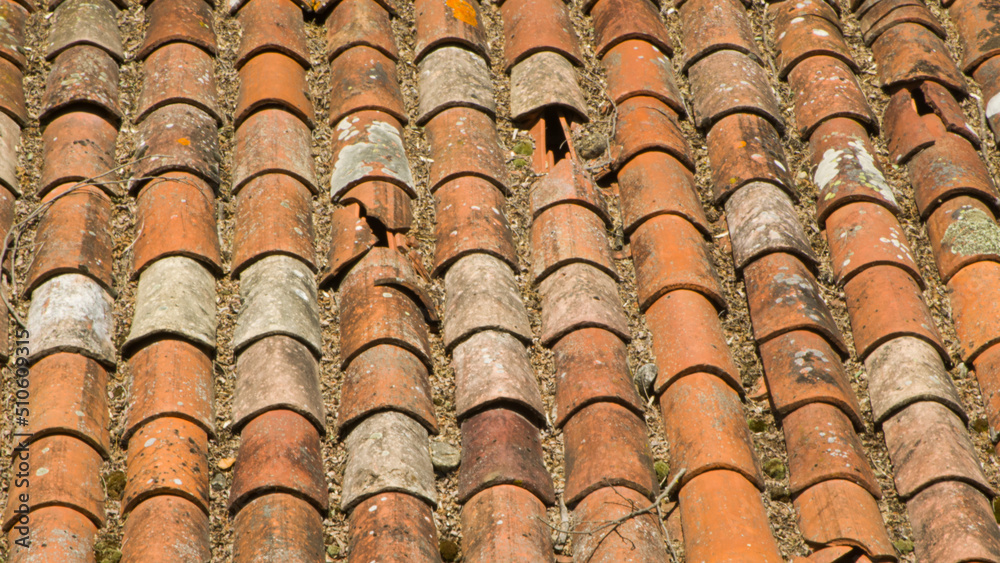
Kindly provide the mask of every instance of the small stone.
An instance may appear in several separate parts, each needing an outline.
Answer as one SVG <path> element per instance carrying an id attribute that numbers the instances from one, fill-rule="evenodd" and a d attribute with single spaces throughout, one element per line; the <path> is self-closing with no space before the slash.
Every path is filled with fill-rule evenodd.
<path id="1" fill-rule="evenodd" d="M 791 496 L 788 487 L 782 484 L 773 487 L 769 487 L 769 495 L 772 500 L 784 502 L 790 500 Z"/>
<path id="2" fill-rule="evenodd" d="M 236 460 L 231 457 L 227 457 L 219 460 L 216 466 L 221 470 L 227 470 L 231 468 L 234 464 Z"/>
<path id="3" fill-rule="evenodd" d="M 968 366 L 964 363 L 960 363 L 957 367 L 954 374 L 954 379 L 965 379 L 968 375 Z"/>
<path id="4" fill-rule="evenodd" d="M 121 500 L 126 483 L 126 474 L 121 471 L 114 471 L 105 476 L 105 484 L 108 497 L 112 500 L 119 501 Z"/>
<path id="5" fill-rule="evenodd" d="M 512 165 L 516 168 L 522 168 L 527 166 L 528 165 L 528 161 L 522 158 L 517 158 L 512 161 Z"/>
<path id="6" fill-rule="evenodd" d="M 759 433 L 763 432 L 767 429 L 767 425 L 765 421 L 760 419 L 752 418 L 748 420 L 748 425 L 750 430 L 755 433 Z"/>
<path id="7" fill-rule="evenodd" d="M 782 461 L 777 458 L 771 458 L 765 462 L 763 469 L 766 474 L 773 479 L 778 480 L 783 480 L 786 474 L 786 469 Z"/>
<path id="8" fill-rule="evenodd" d="M 607 150 L 607 138 L 602 135 L 588 132 L 584 132 L 575 140 L 574 147 L 579 155 L 584 159 L 591 160 L 598 158 Z"/>
<path id="9" fill-rule="evenodd" d="M 453 561 L 457 560 L 459 553 L 459 546 L 455 541 L 447 539 L 442 539 L 439 543 L 439 549 L 441 556 L 444 561 Z"/>
<path id="10" fill-rule="evenodd" d="M 970 424 L 971 429 L 975 431 L 981 433 L 989 431 L 989 423 L 985 417 L 976 417 Z"/>
<path id="11" fill-rule="evenodd" d="M 654 462 L 654 469 L 657 476 L 658 481 L 662 483 L 666 479 L 669 474 L 669 466 L 665 461 L 659 460 Z"/>
<path id="12" fill-rule="evenodd" d="M 902 554 L 906 554 L 910 553 L 914 551 L 914 544 L 911 540 L 905 539 L 899 539 L 901 540 L 894 541 L 893 545 L 898 552 Z"/>
<path id="13" fill-rule="evenodd" d="M 652 392 L 658 373 L 658 369 L 656 365 L 652 363 L 646 363 L 638 368 L 633 376 L 633 380 L 634 384 L 642 396 L 649 396 Z"/>
<path id="14" fill-rule="evenodd" d="M 125 391 L 124 387 L 119 385 L 113 388 L 112 392 L 115 399 L 119 399 L 123 397 L 125 393 Z"/>
<path id="15" fill-rule="evenodd" d="M 435 470 L 442 472 L 449 472 L 458 468 L 461 461 L 461 453 L 459 449 L 447 442 L 439 441 L 431 441 L 430 450 L 432 464 Z"/>
<path id="16" fill-rule="evenodd" d="M 224 475 L 220 473 L 216 473 L 211 480 L 211 486 L 212 490 L 218 491 L 222 491 L 227 488 L 227 484 L 226 479 Z"/>
<path id="17" fill-rule="evenodd" d="M 337 557 L 340 553 L 340 548 L 338 544 L 334 543 L 327 546 L 326 552 L 329 557 L 333 558 Z"/>
<path id="18" fill-rule="evenodd" d="M 524 156 L 530 156 L 533 154 L 534 150 L 533 144 L 530 141 L 524 140 L 516 142 L 513 148 L 513 153 Z"/>

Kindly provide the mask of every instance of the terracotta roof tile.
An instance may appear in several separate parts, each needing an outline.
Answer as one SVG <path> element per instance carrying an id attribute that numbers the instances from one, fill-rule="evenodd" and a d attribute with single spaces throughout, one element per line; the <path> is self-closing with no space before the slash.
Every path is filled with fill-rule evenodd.
<path id="1" fill-rule="evenodd" d="M 248 62 L 263 52 L 278 52 L 297 61 L 303 68 L 311 67 L 304 26 L 300 7 L 288 0 L 251 0 L 240 12 L 238 18 L 243 31 L 236 57 L 235 65 L 239 71 Z"/>
<path id="2" fill-rule="evenodd" d="M 448 52 L 440 47 L 450 44 L 456 45 L 473 52 L 489 61 L 490 56 L 480 6 L 476 0 L 465 0 L 450 3 L 437 0 L 415 0 L 414 5 L 415 15 L 415 32 L 414 61 L 419 62 L 427 55 L 433 52 Z"/>
<path id="3" fill-rule="evenodd" d="M 794 111 L 799 135 L 804 138 L 809 138 L 821 123 L 833 118 L 849 118 L 865 125 L 869 128 L 878 128 L 878 123 L 850 67 L 835 57 L 817 55 L 808 57 L 790 71 L 787 78 L 789 87 L 802 95 L 796 96 Z"/>
<path id="4" fill-rule="evenodd" d="M 797 215 L 792 201 L 787 194 L 773 184 L 765 182 L 753 182 L 736 191 L 725 203 L 726 219 L 730 234 L 733 258 L 737 271 L 741 271 L 746 266 L 764 255 L 779 252 L 793 255 L 814 271 L 819 260 L 812 249 Z"/>
<path id="5" fill-rule="evenodd" d="M 250 114 L 263 107 L 279 107 L 296 116 L 311 128 L 315 126 L 313 106 L 308 96 L 305 70 L 297 60 L 277 52 L 262 52 L 250 58 L 239 70 L 240 88 L 234 115 L 234 126 L 238 128 Z"/>
<path id="6" fill-rule="evenodd" d="M 502 191 L 506 192 L 507 171 L 500 150 L 496 127 L 489 115 L 471 108 L 455 107 L 436 114 L 425 125 L 425 133 L 434 158 L 429 171 L 429 187 L 432 192 L 461 176 L 478 176 L 493 183 Z"/>
<path id="7" fill-rule="evenodd" d="M 7 0 L 0 4 L 0 18 L 4 23 L 0 32 L 0 57 L 9 61 L 23 71 L 27 65 L 27 59 L 24 53 L 25 38 L 25 28 L 28 14 L 24 8 L 14 2 Z"/>
<path id="8" fill-rule="evenodd" d="M 376 0 L 340 0 L 326 19 L 327 56 L 332 62 L 348 49 L 359 46 L 366 46 L 380 51 L 394 62 L 398 59 L 398 51 L 393 38 L 389 14 Z"/>
<path id="9" fill-rule="evenodd" d="M 947 481 L 928 488 L 907 503 L 907 510 L 911 517 L 914 533 L 917 556 L 929 560 L 978 560 L 993 561 L 1000 560 L 1000 534 L 993 518 L 989 501 L 976 489 L 964 483 Z M 941 514 L 950 514 L 951 518 L 941 518 Z"/>
<path id="10" fill-rule="evenodd" d="M 743 391 L 739 373 L 723 334 L 716 307 L 702 293 L 686 290 L 680 290 L 671 292 L 656 300 L 645 313 L 652 333 L 652 347 L 657 359 L 658 375 L 655 386 L 656 391 L 660 392 L 677 379 L 696 372 L 710 373 L 722 379 L 742 396 Z"/>
<path id="11" fill-rule="evenodd" d="M 33 339 L 30 360 L 36 360 L 54 352 L 73 352 L 89 357 L 108 367 L 113 367 L 116 362 L 115 347 L 112 341 L 115 321 L 112 314 L 112 297 L 97 283 L 91 278 L 80 274 L 70 273 L 51 278 L 33 291 L 27 318 L 27 326 L 30 333 L 40 335 Z"/>
<path id="12" fill-rule="evenodd" d="M 616 105 L 627 99 L 636 96 L 647 96 L 656 98 L 669 106 L 675 112 L 682 116 L 686 114 L 686 107 L 675 81 L 670 60 L 656 45 L 641 39 L 627 39 L 608 49 L 602 60 L 606 72 L 607 92 Z"/>
<path id="13" fill-rule="evenodd" d="M 136 120 L 140 122 L 155 110 L 169 104 L 180 103 L 192 105 L 212 116 L 218 124 L 222 125 L 222 117 L 215 99 L 216 93 L 214 62 L 211 55 L 189 43 L 171 43 L 152 52 L 142 64 L 143 75 L 142 92 L 139 98 L 139 114 Z"/>
<path id="14" fill-rule="evenodd" d="M 345 117 L 334 126 L 336 137 L 333 143 L 332 175 L 330 179 L 331 197 L 336 200 L 348 189 L 366 181 L 379 180 L 397 184 L 414 197 L 413 179 L 402 140 L 402 128 L 395 117 L 381 111 L 357 111 Z"/>
<path id="15" fill-rule="evenodd" d="M 884 31 L 873 43 L 872 50 L 875 59 L 879 62 L 878 67 L 880 84 L 885 88 L 926 80 L 935 81 L 962 95 L 967 94 L 967 85 L 956 65 L 948 55 L 948 50 L 943 41 L 931 30 L 920 24 L 903 22 Z"/>
<path id="16" fill-rule="evenodd" d="M 552 561 L 551 529 L 545 525 L 545 507 L 535 496 L 522 488 L 511 485 L 499 485 L 484 490 L 467 501 L 462 511 L 462 528 L 466 538 L 463 548 L 465 560 L 472 562 L 484 562 L 494 560 L 523 561 Z"/>
<path id="17" fill-rule="evenodd" d="M 64 192 L 72 184 L 91 179 L 103 174 L 102 180 L 113 182 L 119 178 L 117 173 L 106 173 L 113 167 L 115 146 L 118 133 L 116 126 L 100 115 L 85 111 L 74 111 L 56 117 L 43 129 L 42 138 L 44 144 L 43 155 L 44 160 L 37 195 L 45 196 L 60 186 Z M 121 192 L 120 185 L 113 183 L 97 185 L 112 196 Z"/>
<path id="18" fill-rule="evenodd" d="M 103 49 L 120 64 L 124 59 L 124 50 L 121 37 L 116 24 L 118 8 L 108 0 L 75 0 L 61 3 L 52 15 L 52 24 L 46 49 L 46 57 L 50 60 L 55 59 L 57 55 L 75 45 L 91 45 Z"/>
<path id="19" fill-rule="evenodd" d="M 495 116 L 496 109 L 493 93 L 493 86 L 487 65 L 483 57 L 462 47 L 446 45 L 434 50 L 423 58 L 418 66 L 419 78 L 420 101 L 417 123 L 423 125 L 435 115 L 443 110 L 454 107 L 467 107 L 479 110 L 491 117 Z"/>
<path id="20" fill-rule="evenodd" d="M 48 77 L 41 105 L 40 121 L 46 122 L 71 106 L 88 106 L 104 114 L 116 127 L 121 123 L 122 113 L 119 102 L 118 66 L 114 59 L 104 50 L 88 45 L 79 45 L 68 48 L 57 56 Z M 24 126 L 27 116 L 23 98 L 3 92 L 3 108 Z M 8 62 L 0 61 L 0 68 Z"/>
<path id="21" fill-rule="evenodd" d="M 86 560 L 92 554 L 98 527 L 83 514 L 74 509 L 61 506 L 50 506 L 37 509 L 31 513 L 31 534 L 33 540 L 27 549 L 13 540 L 21 537 L 21 532 L 16 527 L 7 532 L 10 543 L 9 560 L 13 563 L 24 563 L 28 562 L 51 563 Z"/>
<path id="22" fill-rule="evenodd" d="M 724 203 L 734 192 L 752 182 L 769 182 L 785 190 L 792 198 L 797 199 L 798 195 L 795 191 L 778 131 L 765 119 L 751 113 L 737 113 L 722 118 L 711 129 L 707 136 L 709 156 L 712 166 L 712 181 L 716 205 Z"/>
<path id="23" fill-rule="evenodd" d="M 316 259 L 313 240 L 314 236 L 311 193 L 302 183 L 285 174 L 266 174 L 250 180 L 238 195 L 235 216 L 236 226 L 233 243 L 232 270 L 237 276 L 254 262 L 271 255 L 287 255 L 297 258 L 314 270 Z"/>
<path id="24" fill-rule="evenodd" d="M 211 55 L 216 55 L 217 47 L 210 5 L 201 0 L 156 0 L 146 10 L 146 18 L 148 23 L 146 35 L 137 56 L 142 59 L 166 44 L 177 42 L 187 43 L 197 46 Z"/>
<path id="25" fill-rule="evenodd" d="M 234 195 L 251 180 L 262 175 L 273 173 L 287 174 L 302 183 L 314 193 L 319 192 L 310 146 L 311 135 L 307 126 L 293 115 L 280 109 L 266 108 L 251 114 L 236 131 L 235 140 L 236 146 L 232 169 L 232 183 Z"/>
<path id="26" fill-rule="evenodd" d="M 345 50 L 332 61 L 331 72 L 331 83 L 334 90 L 343 94 L 336 97 L 330 108 L 330 124 L 339 124 L 349 114 L 363 110 L 375 110 L 387 113 L 405 125 L 408 119 L 398 85 L 396 63 L 381 52 L 368 46 L 357 46 Z"/>
<path id="27" fill-rule="evenodd" d="M 199 508 L 207 513 L 209 506 L 209 473 L 207 461 L 208 437 L 203 429 L 188 421 L 172 417 L 162 417 L 151 420 L 136 431 L 129 441 L 127 465 L 127 482 L 122 499 L 122 509 L 126 514 L 149 497 L 166 494 L 182 497 L 196 504 Z"/>
<path id="28" fill-rule="evenodd" d="M 505 50 L 505 70 L 509 72 L 519 63 L 538 52 L 550 52 L 558 54 L 567 59 L 575 65 L 579 65 L 583 62 L 579 47 L 579 42 L 570 20 L 568 7 L 560 0 L 506 0 L 500 7 L 504 26 Z"/>
<path id="29" fill-rule="evenodd" d="M 828 239 L 834 276 L 841 285 L 847 283 L 857 274 L 873 266 L 892 265 L 908 273 L 922 290 L 925 285 L 902 226 L 890 212 L 880 205 L 864 202 L 858 202 L 838 209 L 827 218 Z"/>
<path id="30" fill-rule="evenodd" d="M 613 143 L 609 149 L 616 169 L 639 153 L 656 149 L 667 153 L 681 161 L 690 169 L 694 170 L 694 159 L 677 121 L 677 114 L 658 99 L 643 96 L 628 98 L 618 105 L 619 115 Z"/>
<path id="31" fill-rule="evenodd" d="M 147 158 L 137 161 L 133 168 L 132 190 L 135 191 L 151 179 L 167 172 L 179 171 L 194 174 L 214 187 L 218 186 L 220 179 L 219 162 L 220 158 L 216 120 L 212 116 L 194 106 L 182 103 L 165 106 L 153 112 L 139 125 L 137 133 L 139 138 L 138 151 Z"/>
<path id="32" fill-rule="evenodd" d="M 850 54 L 850 50 L 841 33 L 839 26 L 822 17 L 806 16 L 791 19 L 787 27 L 783 29 L 776 26 L 777 38 L 775 42 L 776 53 L 775 62 L 779 78 L 785 79 L 799 64 L 812 57 L 825 56 L 839 60 L 854 72 L 858 72 L 858 67 Z"/>
<path id="33" fill-rule="evenodd" d="M 540 51 L 515 64 L 511 70 L 511 118 L 516 121 L 524 121 L 541 111 L 551 108 L 562 108 L 572 111 L 586 121 L 587 111 L 584 95 L 575 79 L 575 71 L 570 61 L 561 54 L 549 51 Z M 548 2 L 559 2 L 559 0 L 541 0 Z"/>
<path id="34" fill-rule="evenodd" d="M 858 547 L 876 560 L 893 561 L 896 553 L 887 534 L 879 508 L 871 494 L 860 486 L 850 481 L 836 479 L 823 482 L 807 489 L 794 500 L 800 530 L 807 544 L 812 546 L 849 545 Z"/>
<path id="35" fill-rule="evenodd" d="M 759 64 L 746 54 L 730 50 L 722 50 L 711 53 L 694 64 L 688 71 L 694 100 L 694 115 L 697 126 L 706 131 L 713 128 L 716 122 L 729 115 L 744 113 L 758 115 L 767 120 L 780 131 L 784 128 L 780 110 L 766 72 Z"/>
<path id="36" fill-rule="evenodd" d="M 438 211 L 435 229 L 436 244 L 433 260 L 434 276 L 440 276 L 465 256 L 476 253 L 487 254 L 505 263 L 511 268 L 518 267 L 515 249 L 507 217 L 504 213 L 504 195 L 491 183 L 476 177 L 464 176 L 444 184 L 434 193 Z"/>
<path id="37" fill-rule="evenodd" d="M 668 56 L 673 55 L 673 49 L 667 28 L 659 17 L 654 3 L 648 0 L 603 0 L 594 5 L 590 13 L 593 19 L 595 34 L 594 40 L 595 54 L 598 58 L 603 57 L 611 49 L 622 42 L 632 40 L 642 40 L 653 45 Z"/>
<path id="38" fill-rule="evenodd" d="M 212 350 L 216 344 L 215 276 L 195 260 L 181 256 L 170 256 L 158 260 L 143 271 L 139 278 L 135 309 L 130 332 L 122 346 L 125 352 L 133 350 L 145 340 L 155 337 L 168 335 L 180 338 Z"/>
<path id="39" fill-rule="evenodd" d="M 457 419 L 462 420 L 481 410 L 503 405 L 520 407 L 521 411 L 540 426 L 544 426 L 546 419 L 545 411 L 524 343 L 509 333 L 495 330 L 485 330 L 476 333 L 457 345 L 452 352 L 456 386 L 455 409 Z"/>
<path id="40" fill-rule="evenodd" d="M 330 505 L 323 468 L 319 434 L 311 422 L 304 417 L 292 411 L 278 409 L 260 413 L 241 429 L 241 441 L 228 502 L 230 512 L 241 512 L 244 506 L 254 498 L 272 492 L 285 492 L 304 499 L 324 514 Z"/>
<path id="41" fill-rule="evenodd" d="M 123 560 L 132 561 L 153 560 L 162 559 L 166 560 L 183 561 L 188 557 L 197 558 L 211 558 L 208 515 L 196 504 L 181 497 L 170 495 L 159 495 L 147 499 L 132 510 L 124 524 L 124 540 L 121 547 Z"/>
<path id="42" fill-rule="evenodd" d="M 37 441 L 49 435 L 67 435 L 72 436 L 94 448 L 105 460 L 110 456 L 111 446 L 108 425 L 109 418 L 107 397 L 103 390 L 107 387 L 108 371 L 95 361 L 77 354 L 67 353 L 56 353 L 41 359 L 32 367 L 30 379 L 28 409 L 32 413 L 27 430 L 31 434 L 30 441 Z"/>
<path id="43" fill-rule="evenodd" d="M 737 0 L 727 0 L 716 2 L 705 0 L 692 0 L 683 3 L 680 7 L 681 17 L 684 21 L 682 42 L 684 49 L 683 69 L 688 72 L 693 65 L 714 52 L 728 50 L 744 53 L 759 62 L 763 61 L 756 45 L 745 7 Z"/>
<path id="44" fill-rule="evenodd" d="M 619 337 L 605 330 L 597 328 L 587 328 L 572 332 L 558 341 L 553 347 L 556 377 L 556 390 L 555 427 L 561 427 L 583 407 L 598 403 L 613 403 L 626 407 L 638 415 L 642 412 L 641 402 L 635 387 L 630 379 L 626 355 L 626 347 Z"/>
<path id="45" fill-rule="evenodd" d="M 823 337 L 811 331 L 792 331 L 760 345 L 760 354 L 766 376 L 767 390 L 777 412 L 783 417 L 790 416 L 799 409 L 815 403 L 823 403 L 837 407 L 850 419 L 857 431 L 862 431 L 865 426 L 861 411 L 847 372 L 834 351 Z M 875 374 L 869 369 L 870 385 L 875 385 Z"/>
<path id="46" fill-rule="evenodd" d="M 406 493 L 389 492 L 363 500 L 349 515 L 349 547 L 354 556 L 364 561 L 376 560 L 387 555 L 405 554 L 408 560 L 429 563 L 439 561 L 440 556 L 432 509 L 427 503 Z"/>
<path id="47" fill-rule="evenodd" d="M 297 560 L 310 561 L 323 559 L 324 545 L 322 516 L 305 500 L 287 493 L 277 492 L 258 497 L 250 501 L 234 518 L 233 560 L 241 562 L 273 558 L 290 561 Z"/>

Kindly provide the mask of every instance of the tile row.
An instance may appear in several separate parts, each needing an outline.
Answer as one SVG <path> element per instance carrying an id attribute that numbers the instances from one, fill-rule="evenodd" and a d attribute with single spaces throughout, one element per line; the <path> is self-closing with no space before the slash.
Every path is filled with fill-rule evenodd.
<path id="1" fill-rule="evenodd" d="M 132 371 L 122 444 L 127 450 L 126 483 L 121 512 L 126 518 L 122 541 L 123 561 L 175 560 L 188 561 L 211 557 L 209 534 L 209 479 L 208 444 L 215 436 L 213 359 L 216 351 L 216 279 L 223 271 L 216 222 L 216 199 L 220 185 L 218 131 L 221 120 L 217 106 L 214 73 L 214 40 L 211 7 L 200 0 L 155 0 L 146 7 L 147 31 L 136 58 L 141 61 L 142 84 L 134 119 L 137 139 L 128 193 L 135 197 L 136 219 L 131 278 L 138 281 L 131 330 L 121 350 Z M 184 31 L 194 24 L 209 42 L 194 41 Z"/>
<path id="2" fill-rule="evenodd" d="M 816 123 L 810 131 L 799 127 L 802 138 L 810 142 L 815 182 L 819 190 L 818 219 L 825 229 L 835 277 L 844 290 L 858 358 L 866 363 L 874 422 L 882 428 L 893 466 L 896 491 L 905 503 L 913 529 L 918 558 L 934 561 L 998 560 L 998 531 L 990 516 L 988 499 L 994 496 L 965 427 L 967 416 L 946 369 L 952 363 L 922 294 L 924 283 L 898 218 L 899 207 L 874 157 L 869 135 L 878 131 L 878 125 L 855 76 L 857 66 L 841 57 L 848 52 L 842 39 L 837 58 L 825 51 L 830 38 L 813 39 L 832 24 L 841 36 L 838 14 L 816 2 L 825 15 L 811 15 L 799 5 L 788 2 L 774 5 L 776 47 L 794 44 L 807 55 L 796 63 L 787 78 L 795 98 L 795 118 Z M 865 44 L 870 46 L 879 70 L 879 84 L 891 97 L 881 122 L 892 163 L 907 166 L 918 210 L 924 219 L 946 206 L 954 211 L 958 199 L 995 201 L 996 190 L 976 151 L 979 141 L 952 95 L 965 93 L 965 83 L 943 44 L 944 31 L 924 5 L 884 0 L 852 6 L 859 19 Z M 940 241 L 933 243 L 943 279 L 962 265 L 941 260 Z M 963 316 L 952 298 L 957 330 Z M 948 223 L 940 217 L 936 223 L 939 238 Z M 950 510 L 954 518 L 939 519 L 940 510 Z M 969 338 L 960 332 L 959 338 L 967 348 Z"/>
<path id="3" fill-rule="evenodd" d="M 515 125 L 529 132 L 534 144 L 532 168 L 540 176 L 530 191 L 532 281 L 541 297 L 541 344 L 554 352 L 555 385 L 555 425 L 563 431 L 566 477 L 563 500 L 574 513 L 574 561 L 664 561 L 667 556 L 660 521 L 650 513 L 625 518 L 632 513 L 659 504 L 660 485 L 656 476 L 643 413 L 643 402 L 632 381 L 625 348 L 632 338 L 618 288 L 621 279 L 607 235 L 612 223 L 604 196 L 574 150 L 573 133 L 589 120 L 575 72 L 543 76 L 544 67 L 534 61 L 556 61 L 563 67 L 583 66 L 583 51 L 570 22 L 569 8 L 557 0 L 535 2 L 508 0 L 502 6 L 508 61 L 516 61 L 520 52 L 536 52 L 509 67 L 512 83 L 511 104 Z M 626 3 L 604 0 L 591 8 L 595 15 L 595 52 L 615 49 L 624 39 L 651 31 L 616 25 L 649 16 L 658 23 L 658 15 L 648 2 Z M 554 15 L 527 28 L 527 21 L 540 11 Z M 652 30 L 659 43 L 667 42 L 665 28 Z M 518 98 L 534 96 L 529 111 L 519 112 L 515 109 L 530 106 Z M 608 16 L 617 9 L 621 23 Z M 524 45 L 529 37 L 539 45 Z M 549 89 L 548 100 L 538 95 Z"/>
<path id="4" fill-rule="evenodd" d="M 239 279 L 241 304 L 233 335 L 236 379 L 232 407 L 232 429 L 241 435 L 227 505 L 234 519 L 233 560 L 239 562 L 270 560 L 323 561 L 325 551 L 323 521 L 331 507 L 321 445 L 328 428 L 319 377 L 319 360 L 323 349 L 317 286 L 312 205 L 319 188 L 312 153 L 312 130 L 317 124 L 305 74 L 310 66 L 302 7 L 290 0 L 251 0 L 228 5 L 243 30 L 235 61 L 240 84 L 232 120 L 235 128 L 231 191 L 235 207 L 231 276 Z"/>
<path id="5" fill-rule="evenodd" d="M 490 59 L 481 7 L 475 0 L 447 5 L 435 0 L 415 1 L 415 61 L 418 73 L 418 124 L 423 126 L 430 149 L 429 189 L 434 196 L 436 211 L 433 275 L 443 278 L 445 293 L 442 335 L 455 372 L 455 406 L 462 437 L 462 457 L 458 479 L 458 501 L 461 505 L 464 561 L 481 562 L 502 560 L 554 561 L 553 543 L 545 508 L 557 503 L 553 482 L 543 458 L 541 431 L 547 427 L 547 416 L 528 351 L 533 335 L 516 277 L 520 272 L 511 229 L 503 210 L 509 190 L 504 152 L 499 142 L 495 121 L 497 109 L 490 69 Z M 509 10 L 519 4 L 513 0 L 502 6 L 506 36 L 510 37 Z M 512 65 L 535 54 L 523 51 L 507 61 Z"/>
<path id="6" fill-rule="evenodd" d="M 118 361 L 114 337 L 111 224 L 112 197 L 121 193 L 122 180 L 113 155 L 122 115 L 119 105 L 118 64 L 122 59 L 121 41 L 116 21 L 118 7 L 105 0 L 70 0 L 52 5 L 50 36 L 45 53 L 52 66 L 42 98 L 40 116 L 44 161 L 36 196 L 41 200 L 31 215 L 37 219 L 36 243 L 23 292 L 31 298 L 26 330 L 18 330 L 19 346 L 27 349 L 27 357 L 18 357 L 28 379 L 27 424 L 17 430 L 29 434 L 12 455 L 12 475 L 17 467 L 25 478 L 12 480 L 2 526 L 9 536 L 11 561 L 83 561 L 89 556 L 98 530 L 106 523 L 101 467 L 113 450 L 108 427 L 107 382 Z M 28 7 L 5 3 L 6 42 L 0 65 L 4 70 L 2 102 L 4 148 L 13 152 L 21 128 L 30 125 L 21 80 L 26 61 L 23 48 Z M 3 180 L 8 206 L 6 229 L 13 215 L 11 174 Z M 30 547 L 18 542 L 22 525 L 31 531 Z M 10 151 L 3 157 L 12 174 L 16 156 Z M 131 490 L 132 498 L 145 492 Z M 76 533 L 64 538 L 67 528 Z"/>
<path id="7" fill-rule="evenodd" d="M 767 395 L 784 435 L 789 467 L 789 483 L 801 536 L 818 557 L 836 545 L 849 544 L 873 559 L 895 559 L 876 502 L 882 495 L 856 432 L 864 427 L 860 409 L 842 362 L 849 351 L 815 280 L 819 262 L 796 215 L 795 202 L 798 198 L 781 143 L 787 128 L 769 79 L 768 62 L 759 51 L 745 6 L 737 1 L 711 2 L 690 0 L 680 7 L 686 70 L 694 98 L 694 122 L 706 135 L 716 204 L 724 209 L 735 268 L 745 284 L 754 337 L 762 359 Z M 797 62 L 809 54 L 798 48 L 776 48 L 775 69 L 780 77 L 790 76 Z M 772 3 L 771 10 L 779 22 L 797 18 L 780 13 Z M 834 39 L 840 34 L 828 31 L 815 36 Z M 759 467 L 754 477 L 763 485 Z M 798 123 L 800 129 L 811 127 L 807 122 Z"/>
<path id="8" fill-rule="evenodd" d="M 404 554 L 413 561 L 441 561 L 433 512 L 439 504 L 429 449 L 429 436 L 438 432 L 429 378 L 433 365 L 429 332 L 438 322 L 436 307 L 426 289 L 427 275 L 409 232 L 413 224 L 412 201 L 418 194 L 403 142 L 403 129 L 409 122 L 397 73 L 399 54 L 392 31 L 393 6 L 371 0 L 341 0 L 326 17 L 326 56 L 330 62 L 332 95 L 329 118 L 334 137 L 330 196 L 339 207 L 332 214 L 333 236 L 325 269 L 320 272 L 320 286 L 339 292 L 340 320 L 340 367 L 345 373 L 338 416 L 338 432 L 348 451 L 340 509 L 348 515 L 350 560 L 369 561 Z M 467 457 L 463 447 L 462 467 L 475 465 Z"/>
<path id="9" fill-rule="evenodd" d="M 671 447 L 670 480 L 680 477 L 678 497 L 685 555 L 692 560 L 733 556 L 763 561 L 780 561 L 760 496 L 763 479 L 740 402 L 745 393 L 718 316 L 727 306 L 706 241 L 712 234 L 694 183 L 694 157 L 678 122 L 688 116 L 671 68 L 672 45 L 653 5 L 643 0 L 600 0 L 590 8 L 596 36 L 608 38 L 600 56 L 607 76 L 607 91 L 618 111 L 617 127 L 609 148 L 612 161 L 609 171 L 617 181 L 622 222 L 635 269 L 639 307 L 650 329 L 658 373 L 652 389 L 658 398 L 666 435 Z M 702 55 L 687 45 L 683 68 L 689 68 Z M 680 6 L 682 17 L 693 9 L 690 1 Z"/>

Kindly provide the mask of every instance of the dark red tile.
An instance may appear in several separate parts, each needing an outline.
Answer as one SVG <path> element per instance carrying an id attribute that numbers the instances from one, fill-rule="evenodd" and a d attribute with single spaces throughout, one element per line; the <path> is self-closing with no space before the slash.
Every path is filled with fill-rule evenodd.
<path id="1" fill-rule="evenodd" d="M 273 410 L 261 414 L 246 424 L 241 431 L 241 441 L 228 502 L 230 512 L 241 512 L 251 500 L 264 494 L 277 491 L 288 493 L 304 499 L 321 512 L 325 513 L 329 505 L 329 495 L 324 473 L 319 434 L 311 422 L 300 414 L 286 410 Z"/>
<path id="2" fill-rule="evenodd" d="M 923 3 L 916 0 L 890 0 L 873 3 L 861 18 L 861 29 L 865 43 L 870 46 L 883 33 L 894 26 L 904 23 L 914 23 L 924 26 L 932 31 L 943 40 L 947 40 L 947 33 Z"/>
<path id="3" fill-rule="evenodd" d="M 0 29 L 0 57 L 12 63 L 23 72 L 27 65 L 27 59 L 23 51 L 23 47 L 26 43 L 25 27 L 28 16 L 27 10 L 11 0 L 0 4 L 0 19 L 4 22 L 3 29 Z"/>
<path id="4" fill-rule="evenodd" d="M 935 209 L 945 200 L 961 195 L 966 195 L 980 199 L 995 211 L 1000 207 L 1000 196 L 991 175 L 977 152 L 967 140 L 956 135 L 946 133 L 936 138 L 934 145 L 920 152 L 909 163 L 907 168 L 914 193 L 915 202 L 922 218 L 926 220 Z"/>
<path id="5" fill-rule="evenodd" d="M 625 344 L 614 334 L 599 328 L 587 328 L 571 332 L 552 347 L 555 365 L 556 399 L 554 426 L 561 427 L 581 408 L 597 402 L 615 403 L 631 410 L 638 415 L 642 412 L 641 401 L 629 374 Z"/>
<path id="6" fill-rule="evenodd" d="M 102 49 L 88 45 L 78 45 L 65 50 L 56 59 L 47 78 L 45 90 L 41 102 L 40 122 L 45 123 L 67 108 L 83 106 L 102 113 L 116 126 L 121 123 L 122 111 L 119 105 L 118 66 L 114 59 Z M 0 108 L 7 112 L 24 127 L 27 117 L 20 73 L 13 66 L 5 72 L 2 66 L 10 64 L 0 59 L 0 73 L 4 78 L 0 83 Z M 8 84 L 13 79 L 17 84 Z"/>
<path id="7" fill-rule="evenodd" d="M 469 417 L 461 423 L 462 441 L 462 462 L 459 474 L 458 493 L 459 502 L 466 502 L 479 492 L 497 485 L 512 484 L 523 488 L 537 496 L 545 505 L 552 505 L 555 501 L 552 479 L 545 467 L 538 429 L 525 418 L 514 411 L 501 408 L 493 408 Z"/>

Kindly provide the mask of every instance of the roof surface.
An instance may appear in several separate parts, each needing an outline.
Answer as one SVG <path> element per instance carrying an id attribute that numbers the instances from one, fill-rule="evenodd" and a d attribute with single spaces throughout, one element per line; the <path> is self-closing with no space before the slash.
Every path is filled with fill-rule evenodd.
<path id="1" fill-rule="evenodd" d="M 994 181 L 1000 120 L 1000 3 L 990 0 L 788 0 L 767 3 L 736 0 L 503 0 L 481 6 L 474 0 L 235 0 L 216 6 L 200 1 L 0 0 L 0 230 L 4 231 L 2 341 L 5 455 L 2 559 L 17 562 L 556 562 L 1000 562 L 995 444 L 1000 438 L 1000 200 Z"/>

